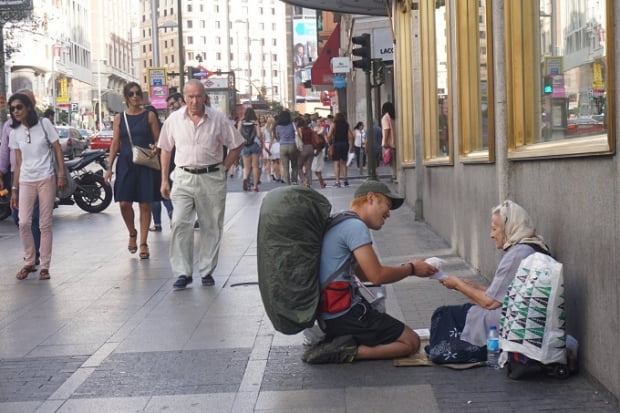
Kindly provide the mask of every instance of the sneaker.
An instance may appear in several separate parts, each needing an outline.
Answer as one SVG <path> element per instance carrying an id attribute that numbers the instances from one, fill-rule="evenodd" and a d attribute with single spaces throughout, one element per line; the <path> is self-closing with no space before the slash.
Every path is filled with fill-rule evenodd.
<path id="1" fill-rule="evenodd" d="M 339 336 L 328 342 L 322 342 L 306 351 L 302 356 L 302 360 L 307 363 L 312 364 L 339 363 L 350 363 L 354 361 L 357 353 L 357 345 L 355 339 L 349 335 L 344 336 Z"/>
<path id="2" fill-rule="evenodd" d="M 340 188 L 341 186 L 340 182 L 336 182 L 333 186 L 334 187 Z"/>
<path id="3" fill-rule="evenodd" d="M 213 286 L 215 283 L 214 279 L 211 274 L 209 274 L 201 278 L 203 287 L 204 286 Z"/>
<path id="4" fill-rule="evenodd" d="M 200 228 L 199 224 L 200 223 L 196 220 L 194 224 L 194 228 L 193 226 L 194 229 L 198 229 Z"/>
<path id="5" fill-rule="evenodd" d="M 346 179 L 344 182 L 344 186 L 347 187 L 349 186 L 349 183 Z"/>
<path id="6" fill-rule="evenodd" d="M 191 276 L 180 275 L 173 285 L 174 288 L 179 289 L 183 289 L 189 284 L 193 281 Z"/>

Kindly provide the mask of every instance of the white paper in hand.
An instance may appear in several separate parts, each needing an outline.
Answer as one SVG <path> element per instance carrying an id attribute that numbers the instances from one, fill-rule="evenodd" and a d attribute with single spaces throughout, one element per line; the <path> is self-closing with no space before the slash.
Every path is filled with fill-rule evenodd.
<path id="1" fill-rule="evenodd" d="M 444 273 L 441 269 L 441 268 L 446 262 L 446 261 L 437 257 L 431 257 L 427 259 L 424 261 L 440 270 L 428 278 L 439 280 L 440 280 L 447 277 L 447 274 Z"/>

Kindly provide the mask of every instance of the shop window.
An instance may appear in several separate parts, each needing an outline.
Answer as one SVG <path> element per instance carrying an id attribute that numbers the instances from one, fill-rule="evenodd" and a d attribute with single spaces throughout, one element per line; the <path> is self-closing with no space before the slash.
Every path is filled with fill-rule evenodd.
<path id="1" fill-rule="evenodd" d="M 420 11 L 421 33 L 430 33 L 421 40 L 422 55 L 421 64 L 423 84 L 423 108 L 424 154 L 425 164 L 452 164 L 453 159 L 452 150 L 452 121 L 450 87 L 451 82 L 450 63 L 450 27 L 449 2 L 432 0 L 425 0 L 420 3 Z"/>
<path id="2" fill-rule="evenodd" d="M 612 0 L 590 0 L 561 2 L 544 0 L 512 0 L 506 3 L 506 38 L 507 111 L 509 158 L 517 159 L 605 154 L 614 153 L 613 112 L 614 72 L 612 42 L 608 42 L 608 33 L 612 33 Z"/>
<path id="3" fill-rule="evenodd" d="M 491 0 L 478 1 L 474 0 L 465 0 L 456 2 L 455 7 L 457 30 L 457 72 L 459 135 L 459 159 L 464 162 L 493 162 L 494 158 L 493 74 L 492 70 L 486 70 L 492 62 Z"/>

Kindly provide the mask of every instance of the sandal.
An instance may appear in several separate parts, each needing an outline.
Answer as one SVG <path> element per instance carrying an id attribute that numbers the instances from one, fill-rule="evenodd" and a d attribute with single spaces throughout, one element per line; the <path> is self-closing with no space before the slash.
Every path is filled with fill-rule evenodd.
<path id="1" fill-rule="evenodd" d="M 129 234 L 129 237 L 128 250 L 131 254 L 135 254 L 137 252 L 138 248 L 136 244 L 137 236 L 137 230 L 134 230 L 134 232 Z"/>
<path id="2" fill-rule="evenodd" d="M 23 280 L 28 277 L 29 273 L 37 271 L 35 270 L 37 269 L 33 266 L 25 266 L 16 274 L 16 278 L 19 280 Z"/>
<path id="3" fill-rule="evenodd" d="M 140 243 L 140 250 L 141 250 L 139 254 L 140 259 L 149 259 L 150 255 L 149 249 L 147 244 L 146 243 L 142 243 L 141 245 Z"/>
<path id="4" fill-rule="evenodd" d="M 49 270 L 47 269 L 41 269 L 40 271 L 39 280 L 49 280 L 50 278 Z"/>

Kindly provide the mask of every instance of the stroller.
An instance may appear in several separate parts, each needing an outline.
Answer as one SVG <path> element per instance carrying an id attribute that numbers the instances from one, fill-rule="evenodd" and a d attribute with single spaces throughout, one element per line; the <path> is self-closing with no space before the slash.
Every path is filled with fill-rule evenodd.
<path id="1" fill-rule="evenodd" d="M 542 371 L 560 379 L 565 379 L 571 374 L 567 364 L 567 358 L 564 307 L 564 288 L 562 270 L 562 264 L 554 260 L 551 256 L 538 252 L 522 260 L 503 304 L 500 325 L 500 335 L 501 347 L 504 352 L 500 360 L 500 364 L 507 366 L 507 376 L 512 379 L 520 379 Z"/>

